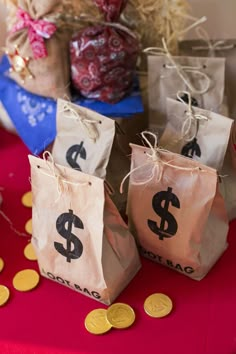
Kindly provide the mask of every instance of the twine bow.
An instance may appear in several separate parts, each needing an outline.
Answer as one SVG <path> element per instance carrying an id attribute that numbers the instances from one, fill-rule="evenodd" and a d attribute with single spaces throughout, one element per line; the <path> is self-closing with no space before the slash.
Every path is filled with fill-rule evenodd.
<path id="1" fill-rule="evenodd" d="M 199 38 L 200 39 L 206 44 L 202 46 L 193 46 L 192 49 L 193 51 L 208 50 L 211 57 L 214 57 L 216 51 L 230 50 L 234 48 L 234 45 L 232 44 L 226 44 L 226 41 L 224 40 L 212 41 L 207 31 L 201 27 L 199 27 L 195 30 Z"/>
<path id="2" fill-rule="evenodd" d="M 207 121 L 208 117 L 204 115 L 199 113 L 195 113 L 191 102 L 191 95 L 189 92 L 185 91 L 178 91 L 177 93 L 177 97 L 179 101 L 180 101 L 186 105 L 186 102 L 180 97 L 184 94 L 187 95 L 188 99 L 188 104 L 187 102 L 188 109 L 186 112 L 186 118 L 184 122 L 183 122 L 181 134 L 183 138 L 187 141 L 192 141 L 197 136 L 199 128 L 200 121 Z M 193 123 L 195 126 L 195 131 L 191 136 L 190 134 L 192 129 Z"/>
<path id="3" fill-rule="evenodd" d="M 162 38 L 162 40 L 163 48 L 159 47 L 150 47 L 143 50 L 143 52 L 151 54 L 151 55 L 164 56 L 168 59 L 171 64 L 171 65 L 164 66 L 168 69 L 175 69 L 177 73 L 182 80 L 190 91 L 193 93 L 198 94 L 203 94 L 207 92 L 209 90 L 211 81 L 208 75 L 201 71 L 200 72 L 200 67 L 187 66 L 183 66 L 177 63 L 174 58 L 169 51 L 164 38 Z M 191 82 L 190 77 L 189 79 L 188 73 L 190 73 L 200 77 L 204 80 L 205 84 L 203 87 L 199 89 L 195 87 L 194 86 Z"/>
<path id="4" fill-rule="evenodd" d="M 18 31 L 23 29 L 28 28 L 28 36 L 34 59 L 38 59 L 46 57 L 48 55 L 44 40 L 44 39 L 48 39 L 53 35 L 57 28 L 55 24 L 45 20 L 35 20 L 30 17 L 29 13 L 20 8 L 18 8 L 16 15 L 20 20 L 12 27 L 11 33 L 14 33 Z"/>

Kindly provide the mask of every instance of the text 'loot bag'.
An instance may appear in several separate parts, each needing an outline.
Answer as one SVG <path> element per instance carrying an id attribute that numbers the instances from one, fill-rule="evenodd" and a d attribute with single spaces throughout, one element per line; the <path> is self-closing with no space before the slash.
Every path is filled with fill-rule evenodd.
<path id="1" fill-rule="evenodd" d="M 62 9 L 62 2 L 54 0 L 18 0 L 15 12 L 9 12 L 7 20 L 7 23 L 14 23 L 7 36 L 6 44 L 8 57 L 11 64 L 11 70 L 10 77 L 27 90 L 33 93 L 47 97 L 57 98 L 66 96 L 69 97 L 70 72 L 69 67 L 69 32 L 61 29 L 53 22 L 47 19 L 48 16 L 55 17 Z"/>
<path id="2" fill-rule="evenodd" d="M 32 242 L 36 252 L 41 274 L 88 296 L 106 304 L 110 304 L 128 284 L 140 268 L 140 262 L 134 238 L 129 231 L 109 197 L 105 189 L 103 180 L 63 166 L 57 165 L 45 159 L 44 152 L 44 160 L 29 155 L 31 170 L 31 178 L 33 198 L 33 233 Z"/>
<path id="3" fill-rule="evenodd" d="M 204 277 L 225 250 L 227 245 L 228 222 L 224 202 L 218 191 L 218 178 L 216 170 L 203 165 L 198 162 L 164 150 L 157 149 L 157 141 L 155 135 L 155 143 L 153 148 L 146 137 L 147 133 L 141 134 L 151 148 L 132 145 L 132 160 L 129 185 L 128 200 L 128 214 L 130 229 L 139 244 L 141 253 L 146 257 L 176 270 L 198 281 Z"/>
<path id="4" fill-rule="evenodd" d="M 224 96 L 225 63 L 225 59 L 221 58 L 179 57 L 172 57 L 163 41 L 164 50 L 158 47 L 156 51 L 151 48 L 146 50 L 147 53 L 154 54 L 148 56 L 148 80 L 149 102 L 149 125 L 150 129 L 160 132 L 162 132 L 166 124 L 166 97 L 175 98 L 177 91 L 189 91 L 197 103 L 197 105 L 201 108 L 218 112 L 221 108 Z"/>
<path id="5" fill-rule="evenodd" d="M 193 107 L 190 92 L 180 92 L 177 93 L 178 101 L 173 99 L 167 98 L 166 102 L 167 106 L 167 124 L 160 141 L 160 146 L 163 148 L 190 158 L 193 158 L 201 163 L 220 171 L 222 167 L 227 149 L 232 128 L 233 120 L 211 111 L 204 110 L 197 107 Z M 188 97 L 186 104 L 181 97 L 185 95 Z"/>
<path id="6" fill-rule="evenodd" d="M 115 122 L 112 120 L 84 107 L 79 106 L 63 100 L 59 99 L 57 106 L 57 133 L 52 152 L 53 157 L 55 162 L 64 166 L 69 166 L 75 169 L 101 178 L 105 178 L 107 165 L 109 160 L 115 133 Z"/>

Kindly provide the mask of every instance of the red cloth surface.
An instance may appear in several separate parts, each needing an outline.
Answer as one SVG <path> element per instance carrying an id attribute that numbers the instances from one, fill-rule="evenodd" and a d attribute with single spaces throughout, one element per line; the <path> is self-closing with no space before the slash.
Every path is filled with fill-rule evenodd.
<path id="1" fill-rule="evenodd" d="M 30 238 L 18 235 L 12 231 L 6 220 L 0 214 L 0 256 L 5 260 L 5 268 L 0 274 L 0 284 L 8 286 L 11 292 L 11 297 L 8 303 L 0 309 L 0 354 L 21 354 L 56 353 L 60 354 L 81 353 L 104 353 L 119 354 L 124 353 L 197 354 L 236 354 L 236 278 L 234 272 L 236 268 L 236 220 L 231 223 L 229 235 L 229 247 L 222 257 L 206 277 L 199 282 L 190 279 L 185 276 L 147 260 L 142 259 L 142 268 L 138 274 L 116 301 L 126 303 L 132 306 L 136 313 L 136 321 L 131 328 L 123 330 L 112 329 L 109 333 L 99 336 L 95 336 L 87 332 L 84 326 L 84 320 L 87 314 L 94 309 L 107 307 L 98 302 L 52 281 L 42 278 L 37 288 L 25 293 L 14 290 L 12 282 L 15 273 L 25 268 L 38 269 L 37 262 L 27 260 L 23 255 L 23 251 Z M 30 189 L 29 176 L 28 151 L 18 137 L 0 129 L 0 187 L 2 187 L 3 203 L 1 210 L 10 218 L 17 230 L 23 233 L 25 224 L 31 216 L 31 209 L 24 207 L 21 203 L 21 196 Z M 163 292 L 171 297 L 174 304 L 174 310 L 168 317 L 161 319 L 155 319 L 147 316 L 144 311 L 143 304 L 147 296 L 157 292 Z"/>

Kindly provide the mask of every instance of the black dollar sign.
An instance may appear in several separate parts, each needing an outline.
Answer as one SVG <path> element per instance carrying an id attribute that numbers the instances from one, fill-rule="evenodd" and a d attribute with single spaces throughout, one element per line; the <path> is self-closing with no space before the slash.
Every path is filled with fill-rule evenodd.
<path id="1" fill-rule="evenodd" d="M 78 144 L 71 146 L 68 150 L 66 154 L 66 159 L 68 163 L 71 167 L 80 171 L 82 170 L 77 162 L 78 154 L 82 159 L 86 160 L 86 151 L 83 145 L 84 144 L 83 140 L 80 144 Z"/>
<path id="2" fill-rule="evenodd" d="M 181 98 L 184 102 L 188 104 L 189 102 L 189 96 L 187 94 L 183 94 L 181 97 Z M 191 105 L 197 107 L 198 107 L 198 103 L 196 99 L 193 97 L 191 97 Z M 178 99 L 177 97 L 177 101 L 180 101 L 179 97 Z"/>
<path id="3" fill-rule="evenodd" d="M 54 246 L 57 251 L 66 258 L 67 262 L 71 262 L 71 259 L 76 259 L 80 257 L 83 251 L 83 246 L 80 240 L 71 232 L 72 228 L 72 225 L 77 228 L 84 229 L 83 223 L 82 222 L 78 216 L 74 215 L 72 210 L 69 210 L 69 213 L 64 213 L 62 214 L 57 218 L 56 225 L 57 230 L 60 235 L 67 240 L 66 247 L 66 249 L 61 243 L 55 242 L 54 241 Z M 71 248 L 73 242 L 74 247 L 73 251 Z M 67 228 L 66 226 L 67 223 Z"/>
<path id="4" fill-rule="evenodd" d="M 155 194 L 152 200 L 152 206 L 157 215 L 161 217 L 160 227 L 158 227 L 156 222 L 152 220 L 147 220 L 148 225 L 152 232 L 158 235 L 160 240 L 162 240 L 165 238 L 169 238 L 175 235 L 178 229 L 178 225 L 175 219 L 172 214 L 168 212 L 170 202 L 175 208 L 180 208 L 180 204 L 179 200 L 176 195 L 172 192 L 172 188 L 168 187 L 168 190 L 166 191 L 159 192 Z M 167 223 L 167 228 L 165 228 L 165 223 Z M 161 205 L 164 200 L 164 206 Z"/>
<path id="5" fill-rule="evenodd" d="M 191 158 L 195 155 L 199 157 L 201 157 L 201 152 L 200 147 L 197 142 L 197 138 L 194 138 L 193 140 L 188 143 L 183 147 L 181 151 L 181 155 Z"/>

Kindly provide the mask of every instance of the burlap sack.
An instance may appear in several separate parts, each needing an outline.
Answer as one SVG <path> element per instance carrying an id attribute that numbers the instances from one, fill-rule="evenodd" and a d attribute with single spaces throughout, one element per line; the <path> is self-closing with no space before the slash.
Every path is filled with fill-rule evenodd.
<path id="1" fill-rule="evenodd" d="M 227 245 L 228 222 L 224 202 L 218 190 L 218 178 L 216 170 L 203 165 L 198 162 L 167 151 L 132 145 L 132 160 L 128 199 L 128 214 L 130 230 L 136 238 L 142 255 L 154 261 L 170 267 L 198 281 L 204 277 L 225 250 Z"/>
<path id="2" fill-rule="evenodd" d="M 169 98 L 167 98 L 167 118 L 168 122 L 160 141 L 160 147 L 193 159 L 201 163 L 220 171 L 222 168 L 229 141 L 233 120 L 211 111 L 198 108 L 192 106 Z"/>
<path id="3" fill-rule="evenodd" d="M 203 57 L 207 56 L 212 57 L 218 57 L 225 58 L 225 93 L 227 97 L 228 115 L 234 119 L 236 119 L 236 104 L 235 100 L 236 90 L 236 73 L 235 69 L 236 51 L 236 39 L 222 40 L 213 40 L 206 38 L 205 40 L 201 39 L 191 40 L 186 40 L 179 42 L 179 46 L 180 54 L 185 55 Z"/>
<path id="4" fill-rule="evenodd" d="M 218 112 L 224 99 L 225 60 L 221 58 L 180 57 L 171 57 L 175 64 L 171 63 L 167 56 L 148 55 L 148 79 L 149 101 L 149 128 L 158 132 L 161 136 L 166 124 L 166 97 L 175 98 L 177 91 L 189 91 L 197 102 L 199 107 L 201 108 Z"/>
<path id="5" fill-rule="evenodd" d="M 32 218 L 33 226 L 32 242 L 37 255 L 40 270 L 42 275 L 103 303 L 110 305 L 120 293 L 128 284 L 135 275 L 141 266 L 135 242 L 126 225 L 122 220 L 104 188 L 104 183 L 102 179 L 79 172 L 29 155 L 31 167 L 31 177 L 33 197 L 33 214 Z"/>
<path id="6" fill-rule="evenodd" d="M 31 0 L 18 0 L 18 10 L 23 10 L 25 14 L 30 16 L 31 20 L 30 24 L 26 24 L 23 29 L 13 31 L 15 25 L 21 23 L 22 19 L 17 18 L 15 14 L 14 24 L 7 36 L 6 45 L 10 62 L 15 69 L 9 74 L 13 79 L 27 90 L 31 92 L 42 96 L 56 98 L 65 96 L 69 97 L 70 70 L 69 63 L 69 33 L 59 28 L 47 39 L 43 39 L 47 52 L 47 56 L 42 58 L 34 59 L 34 51 L 37 53 L 39 46 L 36 38 L 34 42 L 34 48 L 30 43 L 30 33 L 31 25 L 36 27 L 36 21 L 44 20 L 46 16 L 57 14 L 61 9 L 61 2 L 54 0 L 43 0 L 39 1 Z M 12 18 L 8 18 L 6 22 L 12 22 Z M 8 16 L 12 17 L 12 11 Z M 44 26 L 46 31 L 47 25 Z M 29 58 L 28 63 L 26 58 Z M 15 47 L 17 45 L 17 52 Z"/>
<path id="7" fill-rule="evenodd" d="M 63 100 L 59 98 L 57 106 L 57 133 L 52 152 L 53 157 L 55 162 L 64 166 L 69 166 L 75 169 L 101 178 L 105 178 L 107 165 L 109 160 L 115 133 L 115 122 L 112 120 L 84 107 L 79 106 Z"/>

